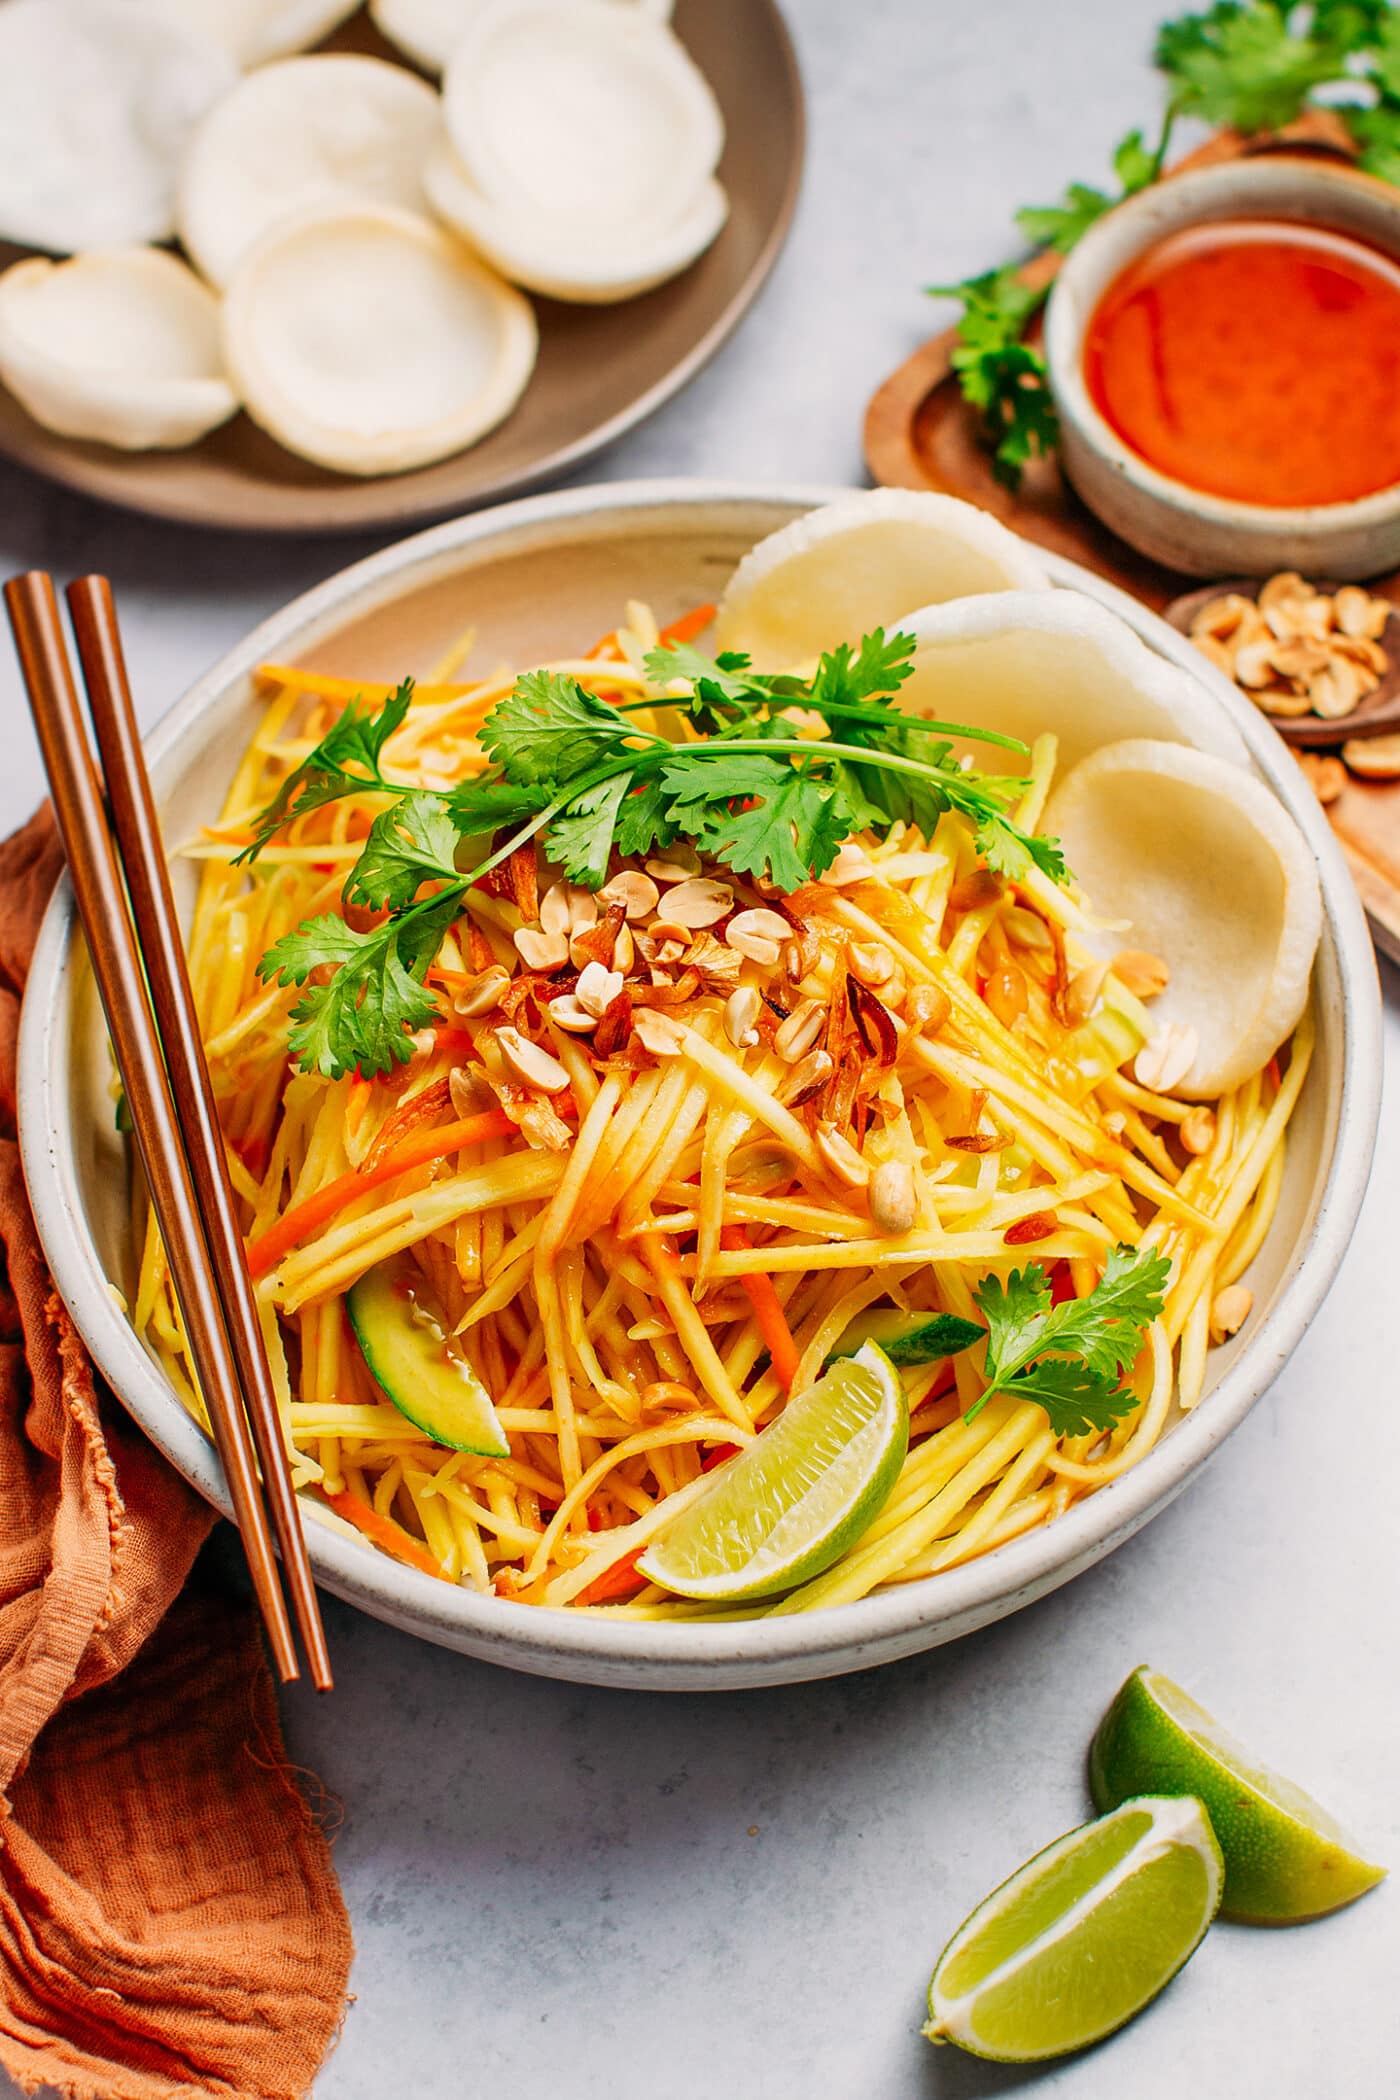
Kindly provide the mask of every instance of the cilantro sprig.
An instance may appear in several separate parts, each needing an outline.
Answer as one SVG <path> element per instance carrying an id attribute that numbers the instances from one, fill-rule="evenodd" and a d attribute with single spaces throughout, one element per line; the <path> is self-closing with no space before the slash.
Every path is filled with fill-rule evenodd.
<path id="1" fill-rule="evenodd" d="M 366 709 L 358 698 L 350 702 L 315 749 L 290 773 L 255 822 L 251 842 L 235 857 L 234 866 L 253 861 L 279 830 L 299 817 L 349 794 L 376 788 L 397 795 L 403 791 L 385 778 L 379 765 L 386 743 L 406 718 L 411 703 L 415 680 L 405 679 L 375 714 Z"/>
<path id="2" fill-rule="evenodd" d="M 331 1077 L 385 1072 L 412 1055 L 412 1033 L 438 1018 L 425 974 L 472 886 L 533 838 L 571 881 L 597 889 L 615 858 L 661 851 L 683 839 L 732 870 L 791 891 L 827 870 L 846 838 L 903 820 L 928 833 L 945 810 L 965 814 L 989 866 L 1015 880 L 1037 870 L 1059 881 L 1066 871 L 1056 842 L 1021 830 L 1010 813 L 1024 782 L 968 770 L 952 756 L 955 736 L 1024 753 L 1024 744 L 994 732 L 908 716 L 896 700 L 912 669 L 913 637 L 876 631 L 859 644 L 826 653 L 811 680 L 757 675 L 744 655 L 707 656 L 686 644 L 653 651 L 644 667 L 654 698 L 620 707 L 567 676 L 538 670 L 524 675 L 487 716 L 480 735 L 490 767 L 445 795 L 393 782 L 382 771 L 384 747 L 407 713 L 412 687 L 406 682 L 375 714 L 353 705 L 287 779 L 257 820 L 241 861 L 254 860 L 281 827 L 341 796 L 373 790 L 388 796 L 343 887 L 344 902 L 378 918 L 361 929 L 330 913 L 307 921 L 271 946 L 258 968 L 265 980 L 298 988 L 289 1046 L 302 1066 Z M 687 715 L 695 735 L 678 742 L 636 718 L 659 706 Z"/>
<path id="3" fill-rule="evenodd" d="M 1069 1437 L 1110 1429 L 1138 1403 L 1120 1381 L 1140 1353 L 1146 1329 L 1161 1313 L 1172 1264 L 1167 1256 L 1120 1245 L 1109 1254 L 1101 1281 L 1087 1296 L 1053 1305 L 1050 1281 L 1042 1265 L 1033 1263 L 1001 1280 L 989 1276 L 980 1287 L 975 1300 L 987 1320 L 986 1389 L 964 1416 L 969 1421 L 998 1393 L 1041 1404 L 1057 1437 Z"/>
<path id="4" fill-rule="evenodd" d="M 1388 0 L 1216 0 L 1216 5 L 1169 20 L 1159 28 L 1152 59 L 1166 81 L 1167 97 L 1160 133 L 1151 147 L 1137 129 L 1121 140 L 1111 156 L 1118 194 L 1075 181 L 1054 205 L 1025 207 L 1015 217 L 1029 244 L 1067 254 L 1105 211 L 1160 178 L 1175 124 L 1185 117 L 1251 134 L 1280 129 L 1295 120 L 1321 91 L 1357 141 L 1361 168 L 1400 184 L 1400 9 Z M 1041 350 L 1024 337 L 1048 293 L 1050 280 L 1027 283 L 1019 268 L 1008 266 L 955 284 L 928 287 L 931 295 L 956 297 L 963 307 L 952 361 L 965 397 L 981 416 L 997 479 L 1015 490 L 1030 459 L 1052 452 L 1058 443 L 1058 423 Z"/>
<path id="5" fill-rule="evenodd" d="M 989 865 L 1015 878 L 1037 867 L 1058 881 L 1066 871 L 1055 842 L 1021 831 L 1006 814 L 1022 783 L 965 771 L 952 757 L 952 737 L 971 738 L 1022 753 L 1019 741 L 978 728 L 909 717 L 896 704 L 897 691 L 911 672 L 914 637 L 875 631 L 854 651 L 845 645 L 823 656 L 812 681 L 756 674 L 742 654 L 707 657 L 689 645 L 656 649 L 643 664 L 652 687 L 687 713 L 700 736 L 678 743 L 633 721 L 654 699 L 619 708 L 558 673 L 529 673 L 485 721 L 481 737 L 494 769 L 455 792 L 450 805 L 459 830 L 471 830 L 508 801 L 544 829 L 543 849 L 573 881 L 596 888 L 604 879 L 611 854 L 643 855 L 685 840 L 734 870 L 791 890 L 823 873 L 852 833 L 905 820 L 928 832 L 945 809 L 970 817 Z M 812 735 L 812 717 L 834 734 Z"/>
<path id="6" fill-rule="evenodd" d="M 1051 453 L 1058 442 L 1059 427 L 1042 352 L 1023 339 L 1026 329 L 1048 294 L 1048 285 L 1027 284 L 1017 266 L 1009 265 L 956 284 L 928 286 L 929 295 L 958 298 L 963 308 L 951 361 L 965 399 L 979 412 L 997 480 L 1014 491 L 1030 458 Z"/>

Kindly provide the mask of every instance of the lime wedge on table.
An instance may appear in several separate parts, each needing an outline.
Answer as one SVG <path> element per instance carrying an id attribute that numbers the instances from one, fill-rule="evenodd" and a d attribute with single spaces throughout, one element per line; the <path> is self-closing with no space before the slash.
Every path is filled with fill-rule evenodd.
<path id="1" fill-rule="evenodd" d="M 1123 1685 L 1096 1733 L 1090 1755 L 1090 1781 L 1095 1804 L 1102 1810 L 1140 1792 L 1192 1793 L 1205 1802 L 1224 1856 L 1226 1877 L 1224 1909 L 1228 1916 L 1254 1921 L 1290 1922 L 1318 1916 L 1355 1899 L 1382 1879 L 1386 1870 L 1359 1857 L 1334 1819 L 1301 1789 L 1261 1765 L 1179 1686 L 1153 1670 L 1141 1666 Z"/>
<path id="2" fill-rule="evenodd" d="M 715 1475 L 711 1484 L 638 1560 L 638 1570 L 651 1581 L 688 1597 L 732 1601 L 761 1597 L 790 1588 L 830 1565 L 864 1531 L 888 1496 L 908 1450 L 909 1414 L 900 1378 L 881 1350 L 867 1344 L 853 1357 L 835 1364 L 817 1383 L 790 1400 L 779 1417 Z"/>
<path id="3" fill-rule="evenodd" d="M 1223 1881 L 1221 1857 L 1204 1808 L 1193 1798 L 1144 1798 L 1128 1802 L 1108 1816 L 1072 1831 L 1029 1861 L 974 1911 L 942 1953 L 930 1984 L 926 2036 L 996 2060 L 1021 2062 L 1059 2055 L 1095 2042 L 1126 2022 L 1158 1993 L 1193 1953 L 1218 1909 Z"/>

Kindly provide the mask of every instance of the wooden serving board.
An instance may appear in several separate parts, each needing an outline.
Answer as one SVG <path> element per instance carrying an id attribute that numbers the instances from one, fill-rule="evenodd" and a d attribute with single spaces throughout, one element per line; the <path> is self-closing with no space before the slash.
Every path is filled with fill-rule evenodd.
<path id="1" fill-rule="evenodd" d="M 1095 517 L 1068 486 L 1054 458 L 1032 461 L 1014 494 L 996 481 L 977 415 L 962 399 L 951 362 L 957 332 L 950 328 L 921 345 L 877 390 L 866 409 L 864 451 L 871 477 L 880 485 L 940 491 L 974 502 L 1023 536 L 1096 572 L 1158 612 L 1200 587 L 1200 580 L 1167 569 L 1131 549 Z M 1400 963 L 1400 782 L 1367 782 L 1349 776 L 1347 788 L 1326 812 L 1355 879 L 1379 949 Z M 1285 131 L 1257 139 L 1221 131 L 1163 177 L 1259 153 L 1316 154 L 1351 159 L 1355 150 L 1340 120 L 1323 110 L 1308 112 Z M 1027 284 L 1046 285 L 1057 272 L 1062 258 L 1048 250 L 1032 258 L 1019 273 Z M 1399 572 L 1366 582 L 1367 591 L 1400 604 Z"/>

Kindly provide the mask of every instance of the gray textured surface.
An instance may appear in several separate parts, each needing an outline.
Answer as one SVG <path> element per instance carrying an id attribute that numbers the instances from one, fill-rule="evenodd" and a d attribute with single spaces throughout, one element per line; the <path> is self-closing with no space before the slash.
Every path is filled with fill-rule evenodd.
<path id="1" fill-rule="evenodd" d="M 1385 1857 L 1399 1859 L 1396 1498 L 1400 1429 L 1390 1308 L 1400 1207 L 1400 1109 L 1390 1105 L 1362 1229 L 1329 1303 L 1287 1373 L 1202 1480 L 1117 1557 L 1054 1598 L 956 1648 L 861 1679 L 762 1694 L 653 1700 L 519 1680 L 423 1647 L 330 1604 L 339 1689 L 330 1703 L 297 1692 L 285 1705 L 291 1747 L 346 1803 L 337 1857 L 357 1936 L 356 2003 L 317 2100 L 554 2091 L 589 2100 L 955 2100 L 1028 2088 L 1088 2099 L 1380 2100 L 1396 2090 L 1400 1897 L 1386 1889 L 1332 1921 L 1282 1934 L 1223 1927 L 1153 2011 L 1090 2057 L 1024 2075 L 929 2051 L 916 2034 L 930 1960 L 968 1907 L 1027 1854 L 1087 1813 L 1081 1761 L 1095 1719 L 1123 1674 L 1144 1657 L 1181 1678 L 1263 1752 L 1315 1789 Z M 809 177 L 793 240 L 760 307 L 706 375 L 594 473 L 726 473 L 839 481 L 860 478 L 859 420 L 867 392 L 931 324 L 917 286 L 988 264 L 1006 252 L 1010 210 L 1098 172 L 1114 137 L 1157 107 L 1144 56 L 1160 0 L 978 0 L 792 0 L 813 117 Z M 360 550 L 352 543 L 263 544 L 147 527 L 0 469 L 0 566 L 106 567 L 118 584 L 142 706 L 152 719 L 254 619 Z M 7 729 L 0 823 L 16 822 L 38 798 L 39 777 L 8 652 L 0 652 L 0 717 Z M 1387 981 L 1390 1057 L 1400 1057 L 1394 974 Z"/>

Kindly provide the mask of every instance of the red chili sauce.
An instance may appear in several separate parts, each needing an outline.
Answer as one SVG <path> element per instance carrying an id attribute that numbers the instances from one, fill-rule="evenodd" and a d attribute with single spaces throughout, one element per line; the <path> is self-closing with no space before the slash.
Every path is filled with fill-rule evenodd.
<path id="1" fill-rule="evenodd" d="M 1400 481 L 1400 264 L 1357 240 L 1321 229 L 1276 221 L 1210 223 L 1168 236 L 1131 264 L 1108 288 L 1090 321 L 1084 351 L 1084 375 L 1093 403 L 1125 443 L 1149 465 L 1198 491 L 1265 507 L 1309 506 L 1354 500 Z"/>

